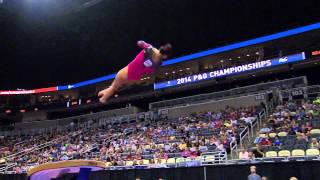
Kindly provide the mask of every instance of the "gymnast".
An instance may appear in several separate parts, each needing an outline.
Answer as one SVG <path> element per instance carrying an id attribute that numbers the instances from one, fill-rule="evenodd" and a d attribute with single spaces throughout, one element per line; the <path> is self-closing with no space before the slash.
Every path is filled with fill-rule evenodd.
<path id="1" fill-rule="evenodd" d="M 171 52 L 172 48 L 171 44 L 168 43 L 160 47 L 160 49 L 157 49 L 151 45 L 143 41 L 138 41 L 137 44 L 139 47 L 143 49 L 135 58 L 135 59 L 117 73 L 115 78 L 112 83 L 109 87 L 103 90 L 98 93 L 99 101 L 102 103 L 106 103 L 110 97 L 114 95 L 121 88 L 126 85 L 130 85 L 138 81 L 145 75 L 153 74 L 158 70 L 161 65 L 163 60 L 168 58 Z"/>

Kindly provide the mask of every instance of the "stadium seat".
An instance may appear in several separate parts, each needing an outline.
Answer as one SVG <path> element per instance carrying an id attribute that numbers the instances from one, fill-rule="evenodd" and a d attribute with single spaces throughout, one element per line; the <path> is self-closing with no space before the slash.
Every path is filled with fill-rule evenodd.
<path id="1" fill-rule="evenodd" d="M 272 138 L 276 137 L 277 134 L 275 133 L 269 133 L 269 137 Z"/>
<path id="2" fill-rule="evenodd" d="M 267 136 L 266 134 L 259 134 L 259 137 L 264 138 L 268 137 Z"/>
<path id="3" fill-rule="evenodd" d="M 278 156 L 281 157 L 286 157 L 291 156 L 291 154 L 289 150 L 282 150 L 278 152 Z"/>
<path id="4" fill-rule="evenodd" d="M 301 149 L 296 149 L 292 150 L 291 156 L 292 155 L 293 156 L 305 156 L 305 151 Z"/>
<path id="5" fill-rule="evenodd" d="M 106 162 L 106 166 L 108 167 L 112 165 L 112 163 L 110 162 Z"/>
<path id="6" fill-rule="evenodd" d="M 310 132 L 311 136 L 313 134 L 320 134 L 320 129 L 312 129 Z"/>
<path id="7" fill-rule="evenodd" d="M 184 163 L 186 161 L 185 158 L 179 157 L 181 158 L 177 158 L 176 161 L 176 163 Z"/>
<path id="8" fill-rule="evenodd" d="M 270 157 L 277 157 L 277 152 L 275 151 L 268 151 L 267 153 L 266 151 L 265 157 L 269 158 Z"/>
<path id="9" fill-rule="evenodd" d="M 278 135 L 279 137 L 283 137 L 287 136 L 287 132 L 279 132 Z"/>
<path id="10" fill-rule="evenodd" d="M 147 165 L 151 162 L 147 159 L 143 159 L 143 164 L 145 165 Z"/>
<path id="11" fill-rule="evenodd" d="M 167 164 L 172 164 L 176 163 L 176 159 L 174 158 L 170 158 L 167 160 Z"/>
<path id="12" fill-rule="evenodd" d="M 198 161 L 203 161 L 204 160 L 203 156 L 199 156 L 194 159 Z"/>
<path id="13" fill-rule="evenodd" d="M 320 155 L 320 153 L 318 149 L 307 149 L 306 151 L 306 155 L 309 156 L 316 156 Z"/>
<path id="14" fill-rule="evenodd" d="M 166 164 L 168 162 L 166 161 L 168 160 L 164 159 L 159 160 L 161 161 L 161 164 Z"/>
<path id="15" fill-rule="evenodd" d="M 215 156 L 211 155 L 209 155 L 205 157 L 205 162 L 210 162 L 215 161 Z"/>
<path id="16" fill-rule="evenodd" d="M 133 161 L 126 161 L 125 165 L 128 166 L 132 166 L 133 165 Z"/>
<path id="17" fill-rule="evenodd" d="M 164 144 L 158 144 L 158 148 L 163 148 L 164 146 Z"/>

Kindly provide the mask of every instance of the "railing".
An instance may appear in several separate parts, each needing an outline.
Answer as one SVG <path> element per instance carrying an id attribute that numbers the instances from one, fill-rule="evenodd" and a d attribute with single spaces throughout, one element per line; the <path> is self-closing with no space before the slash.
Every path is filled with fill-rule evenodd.
<path id="1" fill-rule="evenodd" d="M 17 163 L 9 163 L 7 164 L 6 162 L 5 166 L 0 168 L 0 173 L 5 173 L 3 174 L 7 173 L 8 169 L 10 169 L 17 166 Z"/>
<path id="2" fill-rule="evenodd" d="M 101 112 L 89 114 L 78 116 L 61 119 L 55 120 L 48 120 L 37 122 L 31 122 L 21 123 L 20 125 L 22 128 L 31 127 L 31 129 L 27 129 L 11 131 L 0 131 L 0 136 L 5 136 L 3 137 L 12 136 L 18 136 L 22 135 L 31 134 L 29 135 L 41 134 L 58 131 L 58 132 L 62 132 L 69 128 L 75 119 L 77 119 L 79 124 L 84 124 L 82 125 L 86 126 L 86 121 L 93 120 L 97 120 L 102 122 L 104 120 L 111 121 L 109 120 L 125 119 L 128 121 L 131 119 L 138 119 L 142 117 L 145 119 L 153 119 L 153 112 L 149 111 L 150 112 L 135 113 L 135 114 L 116 116 L 118 117 L 111 117 L 103 113 L 105 113 L 106 112 Z M 41 128 L 42 124 L 46 128 Z M 76 122 L 75 124 L 74 122 L 75 126 L 77 126 Z M 19 125 L 18 123 L 17 126 Z"/>
<path id="3" fill-rule="evenodd" d="M 265 118 L 266 114 L 266 110 L 264 109 L 260 111 L 258 115 L 254 120 L 250 122 L 250 126 L 247 126 L 240 132 L 239 137 L 240 135 L 239 146 L 241 148 L 243 148 L 243 144 L 245 139 L 247 138 L 250 139 L 250 137 L 254 137 L 255 136 L 253 128 L 259 127 L 257 129 L 261 126 L 263 118 Z M 231 153 L 231 157 L 234 157 L 234 154 L 238 149 L 237 143 L 232 141 L 230 144 Z"/>
<path id="4" fill-rule="evenodd" d="M 24 150 L 8 156 L 2 158 L 0 159 L 5 160 L 6 168 L 0 168 L 0 173 L 2 173 L 8 169 L 13 167 L 17 166 L 17 163 L 13 163 L 7 162 L 17 157 L 21 157 L 21 156 L 29 154 L 35 151 L 38 151 L 48 147 L 59 141 L 64 139 L 68 137 L 70 135 L 66 135 L 52 140 L 48 142 L 38 145 L 29 149 Z"/>
<path id="5" fill-rule="evenodd" d="M 249 139 L 250 137 L 250 133 L 249 128 L 247 125 L 242 132 L 241 132 L 239 136 L 240 136 L 240 142 L 239 143 L 241 148 L 243 146 L 243 142 L 246 137 L 248 136 Z"/>
<path id="6" fill-rule="evenodd" d="M 299 77 L 282 80 L 277 81 L 258 84 L 243 87 L 231 89 L 229 90 L 211 93 L 205 94 L 196 95 L 187 97 L 161 101 L 149 104 L 149 109 L 152 110 L 157 110 L 162 108 L 166 108 L 176 106 L 180 106 L 186 104 L 198 103 L 202 101 L 207 101 L 211 99 L 214 99 L 227 97 L 237 95 L 241 95 L 255 92 L 259 92 L 267 90 L 271 88 L 272 87 L 278 87 L 281 89 L 293 88 L 297 86 L 306 86 L 307 84 L 307 80 L 305 76 L 301 76 L 303 77 Z"/>
<path id="7" fill-rule="evenodd" d="M 279 157 L 265 157 L 261 158 L 245 159 L 236 159 L 228 160 L 228 163 L 231 164 L 247 164 L 254 163 L 271 162 L 282 162 L 299 161 L 308 161 L 312 160 L 313 161 L 320 161 L 320 156 L 318 155 L 313 155 L 311 156 L 297 156 Z"/>
<path id="8" fill-rule="evenodd" d="M 230 152 L 232 158 L 234 155 L 234 153 L 237 149 L 237 141 L 238 140 L 234 139 L 230 142 L 229 147 L 230 145 Z"/>
<path id="9" fill-rule="evenodd" d="M 314 86 L 309 86 L 296 88 L 283 90 L 280 91 L 280 96 L 282 100 L 287 99 L 287 100 L 291 100 L 295 98 L 297 98 L 302 99 L 300 98 L 308 99 L 308 97 L 317 96 L 319 93 L 320 95 L 320 85 L 312 85 Z"/>

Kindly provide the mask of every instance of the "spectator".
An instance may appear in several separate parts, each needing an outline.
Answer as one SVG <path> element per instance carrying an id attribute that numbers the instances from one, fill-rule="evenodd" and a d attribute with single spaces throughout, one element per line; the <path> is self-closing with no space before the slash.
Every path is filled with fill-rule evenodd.
<path id="1" fill-rule="evenodd" d="M 262 146 L 271 146 L 272 144 L 272 143 L 269 139 L 267 136 L 265 139 L 264 137 L 260 143 Z"/>
<path id="2" fill-rule="evenodd" d="M 249 153 L 246 149 L 242 149 L 242 150 L 239 154 L 239 159 L 248 160 L 249 158 Z"/>
<path id="3" fill-rule="evenodd" d="M 309 148 L 315 149 L 319 149 L 319 147 L 320 149 L 319 144 L 316 138 L 312 138 L 311 142 L 309 146 Z"/>
<path id="4" fill-rule="evenodd" d="M 276 136 L 273 142 L 273 146 L 280 148 L 281 148 L 282 144 L 282 142 L 279 138 L 279 136 Z"/>
<path id="5" fill-rule="evenodd" d="M 259 132 L 265 134 L 265 133 L 269 133 L 272 129 L 267 126 L 267 124 L 264 124 L 262 130 L 261 128 Z"/>
<path id="6" fill-rule="evenodd" d="M 296 177 L 292 177 L 288 180 L 298 180 Z"/>
<path id="7" fill-rule="evenodd" d="M 259 143 L 254 150 L 252 152 L 254 156 L 254 158 L 262 158 L 264 154 L 263 153 L 263 149 L 262 151 L 261 146 Z"/>
<path id="8" fill-rule="evenodd" d="M 256 173 L 256 166 L 250 166 L 250 175 L 248 176 L 248 180 L 261 180 L 261 176 Z"/>

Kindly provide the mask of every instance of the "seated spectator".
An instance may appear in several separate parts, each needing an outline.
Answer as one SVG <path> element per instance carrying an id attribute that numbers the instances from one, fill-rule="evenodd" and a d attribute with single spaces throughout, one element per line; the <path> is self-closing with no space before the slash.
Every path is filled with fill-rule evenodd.
<path id="1" fill-rule="evenodd" d="M 267 126 L 267 124 L 265 124 L 264 123 L 263 128 L 261 128 L 259 132 L 263 134 L 271 132 L 272 129 Z"/>
<path id="2" fill-rule="evenodd" d="M 239 155 L 239 159 L 241 159 L 248 160 L 249 158 L 249 153 L 246 149 L 242 149 L 242 151 L 240 151 Z"/>
<path id="3" fill-rule="evenodd" d="M 252 152 L 254 156 L 254 158 L 262 158 L 264 155 L 262 148 L 261 150 L 261 145 L 259 144 L 255 147 L 257 148 L 254 148 Z"/>
<path id="4" fill-rule="evenodd" d="M 299 142 L 301 144 L 307 143 L 308 141 L 308 137 L 303 133 L 297 133 L 297 144 Z"/>
<path id="5" fill-rule="evenodd" d="M 199 151 L 203 152 L 207 152 L 208 151 L 208 147 L 204 145 L 206 144 L 204 142 L 200 142 L 202 143 L 199 145 Z"/>
<path id="6" fill-rule="evenodd" d="M 260 143 L 262 146 L 271 146 L 272 144 L 272 143 L 269 139 L 267 136 L 265 139 L 264 137 Z"/>
<path id="7" fill-rule="evenodd" d="M 182 157 L 187 158 L 185 157 L 190 157 L 191 153 L 191 152 L 188 147 L 186 147 L 181 154 Z"/>
<path id="8" fill-rule="evenodd" d="M 279 148 L 281 148 L 281 147 L 283 143 L 282 142 L 279 138 L 279 136 L 276 136 L 273 142 L 273 146 L 275 146 Z"/>
<path id="9" fill-rule="evenodd" d="M 315 149 L 319 149 L 320 147 L 318 142 L 316 138 L 312 138 L 311 140 L 311 144 L 310 142 L 309 148 Z"/>

